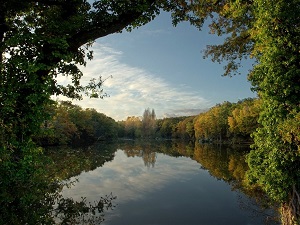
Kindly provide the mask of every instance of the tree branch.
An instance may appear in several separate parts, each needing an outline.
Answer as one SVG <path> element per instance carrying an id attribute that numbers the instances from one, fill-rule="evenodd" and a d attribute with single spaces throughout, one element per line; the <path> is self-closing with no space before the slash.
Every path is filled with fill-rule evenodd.
<path id="1" fill-rule="evenodd" d="M 108 35 L 114 33 L 122 31 L 124 28 L 133 23 L 137 20 L 143 15 L 144 11 L 136 9 L 139 7 L 132 7 L 132 9 L 124 9 L 124 12 L 108 22 L 102 23 L 96 19 L 90 23 L 90 25 L 85 28 L 81 29 L 80 31 L 69 38 L 69 44 L 72 51 L 77 49 L 81 46 L 89 42 Z M 147 3 L 150 7 L 152 5 L 157 1 L 153 0 L 148 0 Z"/>

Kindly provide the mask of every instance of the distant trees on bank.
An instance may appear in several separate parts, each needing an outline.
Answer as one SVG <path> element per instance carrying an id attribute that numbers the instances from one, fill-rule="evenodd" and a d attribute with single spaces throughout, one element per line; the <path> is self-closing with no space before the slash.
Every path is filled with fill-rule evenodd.
<path id="1" fill-rule="evenodd" d="M 195 118 L 194 122 L 195 138 L 199 139 L 218 142 L 227 141 L 235 142 L 239 142 L 252 141 L 250 136 L 255 130 L 258 126 L 258 120 L 261 102 L 259 99 L 252 99 L 248 98 L 240 101 L 236 103 L 225 102 L 221 104 L 218 104 L 210 109 L 206 112 L 200 114 Z"/>
<path id="2" fill-rule="evenodd" d="M 172 139 L 195 140 L 206 142 L 252 142 L 250 135 L 258 126 L 258 118 L 261 102 L 259 99 L 248 98 L 235 103 L 226 102 L 218 104 L 206 111 L 194 116 L 157 119 L 155 110 L 147 108 L 141 117 L 133 116 L 127 117 L 126 121 L 121 121 L 117 122 L 113 119 L 93 109 L 84 109 L 67 101 L 58 102 L 47 109 L 52 116 L 50 120 L 45 121 L 42 127 L 42 132 L 35 136 L 35 140 L 44 145 L 54 145 L 71 144 L 87 142 L 91 142 L 99 140 L 110 140 L 118 138 L 143 139 Z"/>
<path id="3" fill-rule="evenodd" d="M 118 137 L 119 125 L 115 120 L 103 114 L 98 112 L 94 109 L 83 109 L 79 106 L 75 105 L 68 101 L 60 101 L 53 105 L 47 109 L 52 115 L 51 119 L 44 122 L 42 126 L 42 131 L 39 135 L 35 136 L 36 141 L 43 145 L 55 145 L 70 144 L 88 142 L 93 142 L 99 140 L 108 140 L 113 139 Z"/>
<path id="4" fill-rule="evenodd" d="M 225 102 L 217 105 L 204 112 L 194 116 L 166 118 L 160 119 L 155 119 L 155 112 L 153 108 L 150 114 L 150 109 L 146 109 L 142 117 L 129 117 L 124 121 L 119 122 L 123 137 L 132 138 L 154 138 L 175 139 L 198 140 L 206 142 L 248 142 L 252 141 L 250 135 L 258 126 L 258 119 L 261 102 L 259 99 L 248 98 L 235 103 Z"/>

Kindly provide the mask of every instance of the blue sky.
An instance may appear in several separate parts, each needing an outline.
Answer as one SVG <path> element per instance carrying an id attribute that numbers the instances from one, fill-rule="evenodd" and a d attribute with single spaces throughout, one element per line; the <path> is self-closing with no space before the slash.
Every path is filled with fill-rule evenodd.
<path id="1" fill-rule="evenodd" d="M 103 99 L 93 99 L 85 98 L 81 101 L 73 102 L 85 108 L 93 108 L 117 120 L 124 120 L 129 116 L 141 116 L 146 108 L 154 108 L 158 118 L 173 116 L 194 115 L 206 109 L 224 101 L 236 102 L 244 98 L 257 96 L 250 90 L 251 86 L 246 77 L 251 63 L 246 61 L 241 71 L 242 75 L 230 78 L 221 76 L 223 72 L 223 65 L 211 62 L 210 59 L 203 59 L 203 51 L 208 44 L 220 43 L 221 38 L 208 34 L 208 29 L 204 27 L 201 32 L 187 23 L 182 23 L 173 28 L 169 14 L 163 13 L 150 23 L 131 32 L 124 32 L 110 35 L 97 40 L 92 49 L 94 53 L 94 59 L 88 62 L 86 67 L 82 69 L 84 74 L 83 83 L 94 77 L 113 77 L 106 80 L 103 87 L 110 97 Z M 62 83 L 67 81 L 61 78 Z"/>

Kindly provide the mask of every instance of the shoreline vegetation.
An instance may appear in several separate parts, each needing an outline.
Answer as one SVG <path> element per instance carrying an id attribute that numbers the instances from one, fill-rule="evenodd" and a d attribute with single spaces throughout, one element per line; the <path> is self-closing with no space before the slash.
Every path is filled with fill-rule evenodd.
<path id="1" fill-rule="evenodd" d="M 157 119 L 154 109 L 145 109 L 143 116 L 128 116 L 125 121 L 116 121 L 102 113 L 98 112 L 94 109 L 84 109 L 67 101 L 56 102 L 47 109 L 52 118 L 44 122 L 41 128 L 43 131 L 34 137 L 34 141 L 43 146 L 60 145 L 69 145 L 89 143 L 100 141 L 122 139 L 163 140 L 178 140 L 195 141 L 201 143 L 226 144 L 252 144 L 253 142 L 251 135 L 258 127 L 258 117 L 260 110 L 261 100 L 254 98 L 247 98 L 234 103 L 226 102 L 218 104 L 204 112 L 193 116 L 186 116 Z"/>
<path id="2" fill-rule="evenodd" d="M 103 140 L 125 137 L 149 139 L 154 138 L 172 138 L 198 140 L 212 140 L 220 143 L 230 140 L 237 143 L 247 140 L 253 140 L 252 150 L 245 159 L 249 167 L 247 178 L 250 184 L 259 186 L 272 200 L 279 202 L 281 209 L 281 221 L 283 225 L 300 225 L 300 109 L 299 100 L 300 84 L 299 80 L 300 68 L 299 42 L 300 38 L 300 13 L 299 0 L 291 1 L 258 0 L 252 1 L 167 1 L 142 0 L 132 1 L 106 0 L 89 3 L 89 1 L 27 1 L 7 0 L 3 2 L 0 12 L 0 47 L 1 51 L 0 80 L 0 171 L 1 177 L 0 224 L 53 224 L 52 218 L 53 212 L 45 212 L 53 206 L 52 196 L 56 194 L 59 188 L 56 180 L 47 173 L 47 163 L 41 145 L 73 144 L 77 142 Z M 241 74 L 240 69 L 244 60 L 252 59 L 253 65 L 248 71 L 247 78 L 260 99 L 249 102 L 245 100 L 238 103 L 224 102 L 200 114 L 189 117 L 157 119 L 154 110 L 147 109 L 142 117 L 132 117 L 123 122 L 118 122 L 92 109 L 83 109 L 69 105 L 53 104 L 52 96 L 60 96 L 80 100 L 85 96 L 92 98 L 103 98 L 107 96 L 103 89 L 104 80 L 101 76 L 82 83 L 82 67 L 93 58 L 92 46 L 95 41 L 108 35 L 125 31 L 131 31 L 152 21 L 163 11 L 170 13 L 173 26 L 185 21 L 200 30 L 207 21 L 210 33 L 223 37 L 223 43 L 215 45 L 207 45 L 203 52 L 205 58 L 210 58 L 213 62 L 224 63 L 224 76 L 231 76 Z M 64 224 L 75 224 L 71 217 L 65 219 Z M 62 206 L 68 206 L 69 201 L 61 201 Z M 85 211 L 98 209 L 90 207 L 82 209 Z M 67 83 L 58 81 L 67 77 Z M 32 210 L 33 206 L 37 208 L 37 213 Z M 99 204 L 100 211 L 104 204 Z M 24 216 L 24 221 L 17 218 Z"/>

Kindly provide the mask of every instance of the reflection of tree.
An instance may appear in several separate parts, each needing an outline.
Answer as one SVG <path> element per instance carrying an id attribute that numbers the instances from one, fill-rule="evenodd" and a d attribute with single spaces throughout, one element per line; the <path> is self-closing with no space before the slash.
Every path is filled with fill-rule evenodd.
<path id="1" fill-rule="evenodd" d="M 228 160 L 229 160 L 227 151 L 222 151 L 220 147 L 216 148 L 210 145 L 204 145 L 196 144 L 193 158 L 198 162 L 205 168 L 209 170 L 210 174 L 218 179 L 222 179 L 226 181 L 230 181 L 233 178 L 228 169 Z"/>
<path id="2" fill-rule="evenodd" d="M 128 157 L 142 157 L 143 160 L 146 167 L 153 167 L 155 166 L 156 158 L 156 149 L 154 144 L 150 142 L 148 144 L 137 142 L 132 142 L 128 143 L 123 143 L 121 148 L 127 156 Z"/>
<path id="3" fill-rule="evenodd" d="M 56 164 L 50 164 L 47 168 L 48 172 L 54 177 L 61 179 L 67 179 L 73 176 L 75 176 L 81 173 L 81 171 L 88 171 L 96 169 L 98 167 L 102 166 L 105 162 L 110 161 L 114 158 L 114 153 L 116 149 L 116 145 L 112 144 L 105 145 L 100 143 L 92 146 L 83 146 L 75 148 L 66 146 L 58 147 L 52 147 L 47 149 L 46 154 Z"/>
<path id="4" fill-rule="evenodd" d="M 229 172 L 231 173 L 234 179 L 241 182 L 243 181 L 245 177 L 245 173 L 248 169 L 248 165 L 245 161 L 245 156 L 241 154 L 237 154 L 233 155 L 229 155 L 229 159 L 228 168 Z"/>
<path id="5" fill-rule="evenodd" d="M 174 151 L 174 150 L 180 154 L 182 156 L 191 157 L 193 156 L 194 148 L 194 143 L 190 142 L 189 143 L 182 141 L 176 141 L 178 142 L 173 142 L 172 145 L 172 151 Z"/>
<path id="6" fill-rule="evenodd" d="M 144 163 L 146 167 L 154 167 L 156 160 L 156 152 L 147 152 L 143 151 L 142 155 Z"/>
<path id="7" fill-rule="evenodd" d="M 245 156 L 247 152 L 244 148 L 238 149 L 233 149 L 232 147 L 218 146 L 204 144 L 195 144 L 194 159 L 202 165 L 204 169 L 208 170 L 210 174 L 218 179 L 222 179 L 223 180 L 231 185 L 233 189 L 237 189 L 245 194 L 250 197 L 245 203 L 245 199 L 241 200 L 241 205 L 246 208 L 256 213 L 262 214 L 274 220 L 275 215 L 268 214 L 268 209 L 274 207 L 275 203 L 270 201 L 267 197 L 263 191 L 256 186 L 250 186 L 247 184 L 245 174 L 248 169 L 248 165 L 245 161 Z M 258 209 L 257 205 L 261 206 Z"/>
<path id="8" fill-rule="evenodd" d="M 80 201 L 76 201 L 71 198 L 64 198 L 61 193 L 62 188 L 67 184 L 64 182 L 52 181 L 48 178 L 44 177 L 38 177 L 35 175 L 33 179 L 28 178 L 26 182 L 19 183 L 15 181 L 14 184 L 9 183 L 9 187 L 5 188 L 3 184 L 2 185 L 0 205 L 0 224 L 5 225 L 44 224 L 100 224 L 103 220 L 103 213 L 105 209 L 109 209 L 114 207 L 112 202 L 115 198 L 114 196 L 110 195 L 102 197 L 97 201 L 93 203 L 87 202 L 84 198 Z"/>
<path id="9" fill-rule="evenodd" d="M 250 197 L 249 199 L 241 198 L 241 205 L 242 207 L 269 218 L 274 217 L 272 214 L 273 210 L 268 212 L 268 209 L 273 208 L 272 204 L 276 205 L 269 200 L 263 191 L 255 186 L 247 186 L 245 180 L 245 174 L 248 168 L 247 164 L 245 161 L 245 156 L 249 150 L 249 146 L 241 147 L 231 147 L 227 146 L 203 144 L 188 142 L 190 143 L 179 141 L 155 141 L 144 143 L 136 141 L 132 141 L 128 142 L 120 143 L 118 147 L 123 150 L 128 157 L 139 157 L 143 158 L 146 167 L 154 166 L 156 159 L 156 153 L 162 153 L 174 157 L 185 156 L 195 160 L 201 164 L 201 168 L 205 169 L 214 177 L 220 180 L 223 180 L 229 184 L 232 188 L 237 190 Z"/>
<path id="10" fill-rule="evenodd" d="M 248 165 L 245 161 L 245 156 L 249 148 L 245 148 L 235 149 L 233 147 L 217 145 L 201 144 L 197 143 L 195 146 L 195 149 L 193 157 L 196 161 L 200 163 L 204 168 L 208 170 L 210 174 L 218 179 L 221 179 L 232 184 L 237 184 L 240 188 L 244 183 L 245 179 L 245 174 L 248 169 Z"/>
<path id="11" fill-rule="evenodd" d="M 248 167 L 245 161 L 245 149 L 234 149 L 227 147 L 204 144 L 204 145 L 198 143 L 179 141 L 157 141 L 147 142 L 132 141 L 128 142 L 119 143 L 119 148 L 123 150 L 128 157 L 142 157 L 146 166 L 154 166 L 156 159 L 156 152 L 165 154 L 174 157 L 186 156 L 192 158 L 202 165 L 203 168 L 209 170 L 210 174 L 218 179 L 224 180 L 228 182 L 242 182 L 245 178 L 245 172 L 247 171 Z"/>
<path id="12" fill-rule="evenodd" d="M 145 142 L 137 141 L 133 141 L 120 143 L 119 148 L 123 150 L 128 157 L 142 157 L 144 162 L 145 166 L 150 167 L 154 167 L 157 157 L 156 153 L 161 153 L 175 157 L 184 156 L 188 157 L 192 157 L 194 149 L 194 143 L 192 142 L 187 143 L 181 140 L 177 141 L 163 140 L 165 141 L 155 141 L 150 141 Z"/>
<path id="13" fill-rule="evenodd" d="M 105 209 L 110 209 L 114 207 L 112 201 L 117 198 L 110 194 L 103 197 L 93 203 L 87 203 L 85 197 L 80 201 L 75 201 L 71 198 L 64 198 L 60 196 L 56 197 L 56 201 L 57 207 L 53 210 L 55 218 L 61 224 L 85 224 L 89 225 L 94 224 L 99 224 L 104 221 L 104 214 Z"/>
<path id="14" fill-rule="evenodd" d="M 68 151 L 56 149 L 56 154 L 52 151 L 49 157 L 36 153 L 34 154 L 38 158 L 21 159 L 18 168 L 13 168 L 11 165 L 1 164 L 1 180 L 0 185 L 1 189 L 0 206 L 0 224 L 6 225 L 43 224 L 100 224 L 103 220 L 103 213 L 105 209 L 113 208 L 112 201 L 116 198 L 111 195 L 106 196 L 93 203 L 86 202 L 84 198 L 80 201 L 76 201 L 71 198 L 64 198 L 60 191 L 65 187 L 72 184 L 62 180 L 68 178 L 73 175 L 79 174 L 83 170 L 88 170 L 92 169 L 97 165 L 101 165 L 107 160 L 111 160 L 113 156 L 113 152 L 106 148 L 103 157 L 98 156 L 98 149 L 85 148 L 85 149 Z M 15 171 L 23 172 L 18 174 Z M 5 170 L 5 168 L 10 168 L 10 170 Z M 9 175 L 14 172 L 14 176 Z"/>

